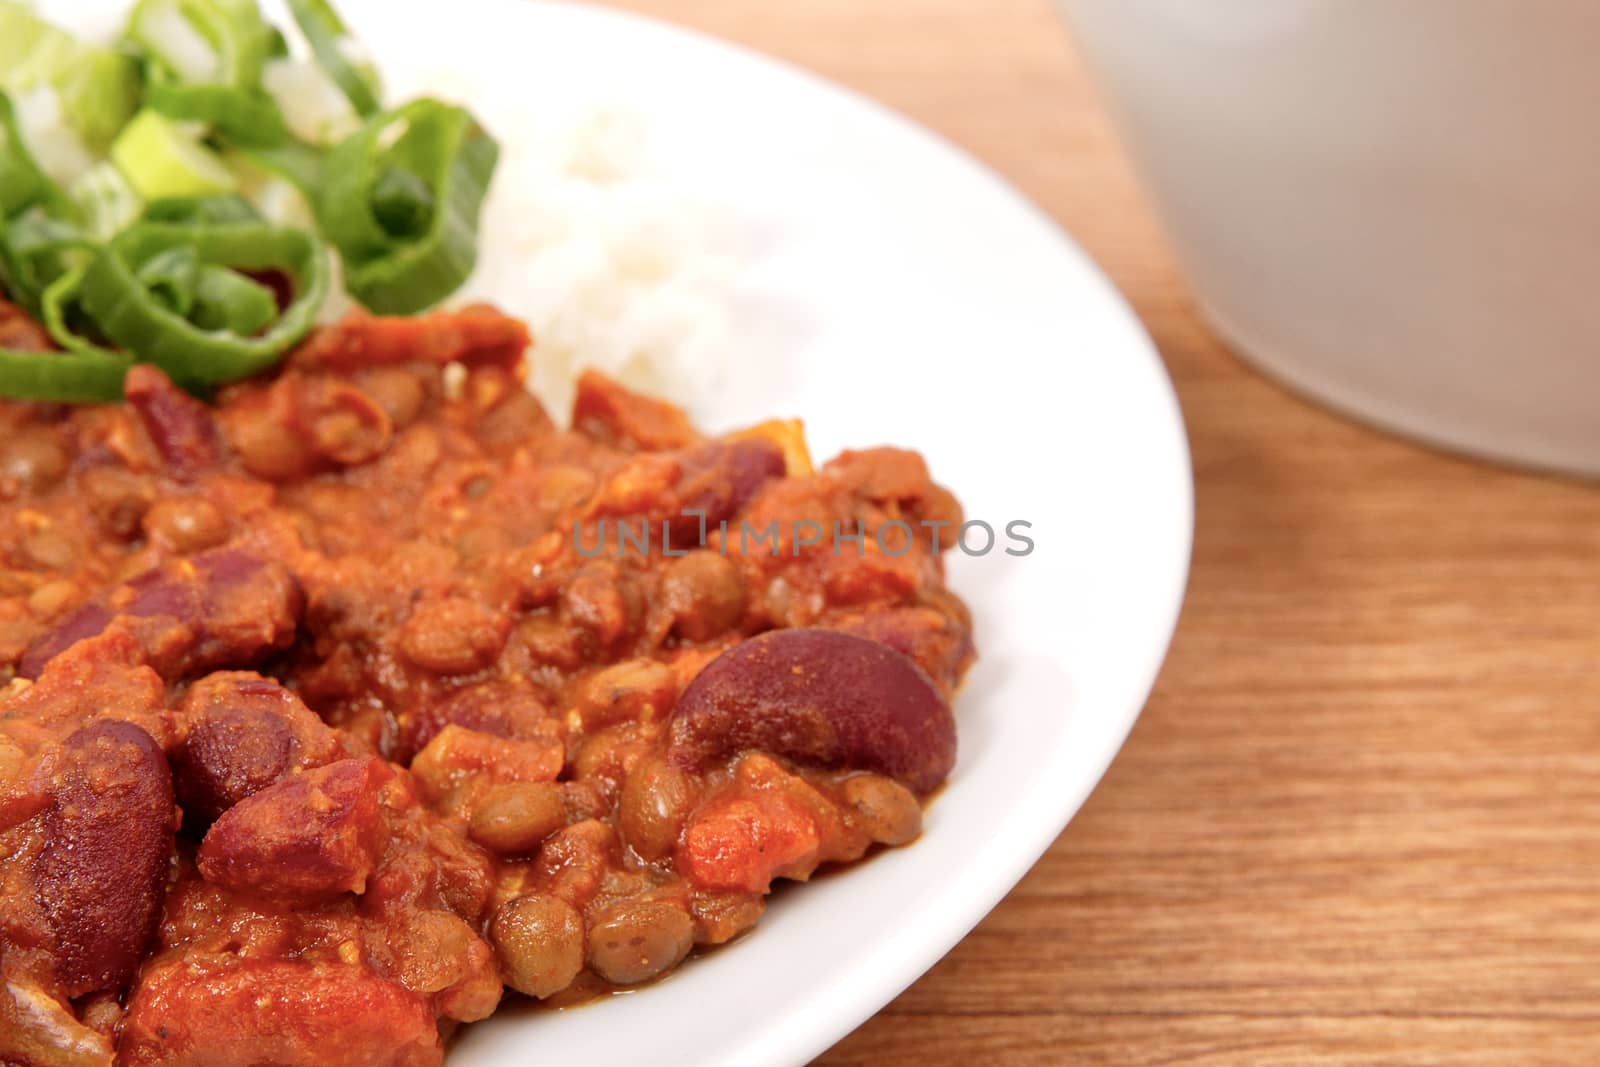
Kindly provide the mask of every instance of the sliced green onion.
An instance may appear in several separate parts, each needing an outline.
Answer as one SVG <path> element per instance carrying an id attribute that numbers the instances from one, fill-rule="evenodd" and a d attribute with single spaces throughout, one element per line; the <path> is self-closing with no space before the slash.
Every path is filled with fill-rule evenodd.
<path id="1" fill-rule="evenodd" d="M 70 187 L 69 194 L 81 213 L 84 232 L 92 239 L 103 242 L 133 223 L 140 215 L 143 205 L 141 199 L 117 167 L 109 163 L 101 163 L 94 167 Z"/>
<path id="2" fill-rule="evenodd" d="M 111 156 L 138 193 L 147 200 L 175 197 L 202 197 L 232 192 L 238 186 L 235 177 L 224 165 L 219 156 L 185 131 L 183 127 L 155 111 L 146 108 L 130 123 L 112 146 Z"/>
<path id="3" fill-rule="evenodd" d="M 157 302 L 178 316 L 188 318 L 193 307 L 201 263 L 195 249 L 188 245 L 180 245 L 165 250 L 142 264 L 136 272 L 136 277 L 146 292 Z"/>
<path id="4" fill-rule="evenodd" d="M 0 91 L 0 222 L 36 204 L 60 205 L 63 195 L 35 160 L 27 144 L 11 96 Z"/>
<path id="5" fill-rule="evenodd" d="M 253 223 L 204 225 L 142 223 L 121 234 L 99 251 L 82 276 L 81 305 L 104 335 L 121 349 L 159 366 L 180 385 L 197 391 L 262 372 L 277 363 L 312 327 L 330 286 L 326 251 L 318 240 L 305 232 Z M 208 300 L 207 321 L 238 328 L 208 328 L 176 313 L 148 289 L 140 272 L 163 255 L 185 246 L 193 250 L 204 276 L 207 267 L 224 268 L 248 277 L 280 272 L 293 282 L 293 301 L 268 324 L 257 322 L 260 299 L 213 276 L 199 284 L 199 296 L 191 310 Z"/>
<path id="6" fill-rule="evenodd" d="M 357 300 L 379 314 L 409 314 L 429 308 L 456 290 L 470 275 L 476 263 L 478 220 L 498 156 L 498 146 L 466 110 L 425 98 L 370 119 L 363 129 L 333 149 L 327 158 L 317 212 L 322 229 L 344 257 L 346 287 Z"/>
<path id="7" fill-rule="evenodd" d="M 2 225 L 0 229 L 0 280 L 13 301 L 34 315 L 40 315 L 45 293 L 60 277 L 86 261 L 95 245 L 77 226 L 53 216 L 37 205 Z"/>
<path id="8" fill-rule="evenodd" d="M 371 117 L 382 109 L 382 91 L 375 71 L 371 65 L 356 61 L 351 55 L 355 48 L 354 39 L 328 0 L 289 0 L 289 6 L 296 21 L 307 39 L 318 62 L 349 100 L 358 115 L 364 118 Z"/>
<path id="9" fill-rule="evenodd" d="M 219 85 L 189 85 L 153 80 L 147 86 L 145 101 L 147 107 L 171 120 L 203 123 L 238 145 L 268 147 L 280 144 L 289 137 L 288 128 L 279 107 L 271 97 L 260 91 Z"/>
<path id="10" fill-rule="evenodd" d="M 93 149 L 104 149 L 136 109 L 139 87 L 138 64 L 130 57 L 114 50 L 78 42 L 66 31 L 40 18 L 27 4 L 9 0 L 0 0 L 0 90 L 22 93 L 47 85 L 58 95 L 66 120 Z"/>
<path id="11" fill-rule="evenodd" d="M 267 173 L 286 180 L 298 188 L 308 201 L 315 201 L 320 194 L 327 155 L 322 149 L 291 139 L 272 147 L 245 148 L 242 153 L 248 161 Z"/>
<path id="12" fill-rule="evenodd" d="M 372 206 L 374 215 L 385 232 L 396 238 L 416 238 L 427 231 L 436 209 L 435 197 L 429 188 L 416 174 L 397 168 L 390 168 L 381 175 L 373 187 Z"/>
<path id="13" fill-rule="evenodd" d="M 127 36 L 135 45 L 181 84 L 255 88 L 259 83 L 263 64 L 274 46 L 273 31 L 263 19 L 255 0 L 141 0 L 130 17 Z"/>
<path id="14" fill-rule="evenodd" d="M 129 362 L 133 361 L 129 356 L 106 347 L 94 323 L 82 306 L 81 289 L 87 266 L 82 264 L 62 274 L 46 290 L 41 302 L 41 318 L 52 339 L 66 351 L 76 355 L 110 357 Z"/>
<path id="15" fill-rule="evenodd" d="M 198 273 L 192 306 L 187 316 L 195 325 L 204 330 L 227 332 L 240 337 L 252 337 L 270 325 L 278 314 L 277 298 L 272 289 L 250 278 L 229 269 L 213 265 L 204 265 Z"/>
<path id="16" fill-rule="evenodd" d="M 79 353 L 22 351 L 0 348 L 0 395 L 21 399 L 59 403 L 103 403 L 121 400 L 123 379 L 134 361 L 108 353 Z"/>
<path id="17" fill-rule="evenodd" d="M 262 222 L 262 218 L 253 205 L 241 197 L 233 194 L 213 197 L 187 198 L 169 198 L 151 202 L 145 209 L 143 219 L 147 222 L 212 225 L 216 224 Z"/>

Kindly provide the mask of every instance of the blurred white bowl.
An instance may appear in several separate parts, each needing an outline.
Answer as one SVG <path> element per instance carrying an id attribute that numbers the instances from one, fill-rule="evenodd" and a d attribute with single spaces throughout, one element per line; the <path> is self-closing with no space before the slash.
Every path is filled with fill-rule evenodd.
<path id="1" fill-rule="evenodd" d="M 1595 103 L 1600 100 L 1600 5 L 1576 0 L 1243 0 L 1201 5 L 1188 0 L 1062 0 L 1075 35 L 1147 179 L 1206 315 L 1239 352 L 1285 382 L 1348 412 L 1426 440 L 1483 456 L 1589 475 L 1600 474 L 1600 137 L 1595 134 Z"/>

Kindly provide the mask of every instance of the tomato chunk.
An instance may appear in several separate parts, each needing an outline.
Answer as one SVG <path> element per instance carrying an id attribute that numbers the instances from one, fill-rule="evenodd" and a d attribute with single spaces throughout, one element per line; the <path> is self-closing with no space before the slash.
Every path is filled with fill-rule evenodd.
<path id="1" fill-rule="evenodd" d="M 355 965 L 251 960 L 222 956 L 202 956 L 159 965 L 148 971 L 130 1002 L 118 1062 L 129 1067 L 257 1067 L 266 1063 L 278 1067 L 433 1067 L 443 1062 L 442 1042 L 428 1001 Z"/>
<path id="2" fill-rule="evenodd" d="M 798 802 L 778 791 L 748 790 L 715 800 L 693 818 L 686 828 L 677 855 L 678 865 L 695 885 L 707 890 L 734 890 L 765 893 L 775 877 L 809 872 L 819 854 L 820 838 L 814 820 Z"/>

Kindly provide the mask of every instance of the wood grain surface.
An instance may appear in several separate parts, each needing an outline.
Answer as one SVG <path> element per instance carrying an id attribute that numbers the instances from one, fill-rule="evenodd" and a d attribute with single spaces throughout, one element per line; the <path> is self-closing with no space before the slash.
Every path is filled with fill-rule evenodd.
<path id="1" fill-rule="evenodd" d="M 1250 372 L 1207 334 L 1092 88 L 1047 0 L 627 0 L 621 5 L 742 42 L 858 88 L 935 129 L 998 169 L 1067 226 L 1133 302 L 1176 379 L 1192 438 L 1198 488 L 1197 541 L 1190 595 L 1169 661 L 1138 727 L 1100 788 L 1028 879 L 929 975 L 821 1060 L 822 1064 L 1475 1065 L 1600 1065 L 1600 530 L 1600 488 L 1504 471 L 1424 450 L 1327 415 Z"/>

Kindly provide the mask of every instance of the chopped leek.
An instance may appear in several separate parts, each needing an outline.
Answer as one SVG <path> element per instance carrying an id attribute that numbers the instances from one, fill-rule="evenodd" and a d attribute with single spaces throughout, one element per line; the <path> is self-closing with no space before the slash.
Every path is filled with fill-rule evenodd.
<path id="1" fill-rule="evenodd" d="M 84 232 L 97 242 L 104 242 L 134 222 L 143 210 L 143 202 L 119 169 L 111 163 L 100 163 L 73 183 L 68 192 L 81 214 Z"/>
<path id="2" fill-rule="evenodd" d="M 328 294 L 329 270 L 324 245 L 307 233 L 255 223 L 200 224 L 141 223 L 119 235 L 98 252 L 83 274 L 79 297 L 82 307 L 106 338 L 122 349 L 159 366 L 181 386 L 198 391 L 261 372 L 276 364 L 314 325 L 316 312 Z M 146 283 L 187 284 L 177 273 L 156 271 L 152 264 L 180 249 L 191 250 L 197 267 L 187 301 L 188 315 L 178 313 Z M 292 283 L 293 299 L 280 313 L 273 303 L 271 323 L 260 322 L 263 298 L 239 284 L 221 279 L 216 270 L 225 269 L 270 295 L 254 278 L 280 274 Z"/>
<path id="3" fill-rule="evenodd" d="M 112 49 L 81 43 L 67 32 L 38 17 L 29 6 L 16 0 L 0 0 L 0 89 L 19 94 L 46 85 L 58 94 L 66 120 L 92 149 L 104 149 L 137 109 L 139 85 L 138 64 L 130 57 Z"/>
<path id="4" fill-rule="evenodd" d="M 147 200 L 174 197 L 200 197 L 232 192 L 237 186 L 236 178 L 224 165 L 219 156 L 186 132 L 181 125 L 152 110 L 145 110 L 135 117 L 112 146 L 111 156 L 138 193 Z"/>
<path id="5" fill-rule="evenodd" d="M 328 0 L 288 0 L 291 12 L 308 41 L 318 62 L 346 96 L 357 113 L 364 118 L 374 116 L 382 107 L 382 94 L 375 70 L 356 55 L 356 45 L 348 30 Z"/>
<path id="6" fill-rule="evenodd" d="M 329 153 L 317 211 L 322 228 L 344 258 L 346 287 L 353 297 L 380 314 L 408 314 L 431 307 L 457 289 L 471 273 L 476 261 L 476 235 L 481 208 L 498 156 L 498 146 L 466 110 L 425 98 L 372 118 L 362 130 Z"/>

